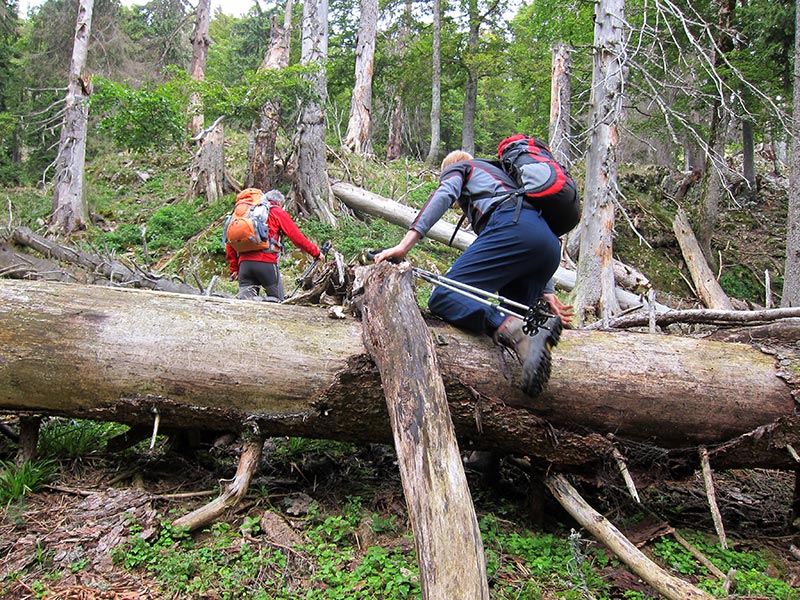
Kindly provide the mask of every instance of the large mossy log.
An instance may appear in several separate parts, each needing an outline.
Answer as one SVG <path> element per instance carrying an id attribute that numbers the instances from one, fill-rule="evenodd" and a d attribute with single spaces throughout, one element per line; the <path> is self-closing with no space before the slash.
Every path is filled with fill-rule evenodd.
<path id="1" fill-rule="evenodd" d="M 70 284 L 0 280 L 0 410 L 31 414 L 54 414 L 139 425 L 151 423 L 156 410 L 163 427 L 240 431 L 253 419 L 265 434 L 340 439 L 358 442 L 390 442 L 391 434 L 380 377 L 363 344 L 361 324 L 355 317 L 337 321 L 318 308 Z M 488 338 L 464 334 L 437 321 L 430 323 L 455 428 L 462 448 L 478 447 L 531 455 L 562 466 L 585 464 L 602 458 L 611 448 L 606 435 L 668 449 L 708 446 L 713 460 L 715 445 L 725 443 L 725 466 L 791 468 L 796 466 L 786 445 L 799 447 L 791 389 L 778 375 L 775 358 L 743 344 L 627 332 L 565 331 L 555 353 L 549 390 L 534 401 L 526 397 L 513 386 L 519 367 L 510 359 L 504 360 Z M 748 433 L 769 426 L 770 436 Z M 730 441 L 742 435 L 742 445 Z"/>

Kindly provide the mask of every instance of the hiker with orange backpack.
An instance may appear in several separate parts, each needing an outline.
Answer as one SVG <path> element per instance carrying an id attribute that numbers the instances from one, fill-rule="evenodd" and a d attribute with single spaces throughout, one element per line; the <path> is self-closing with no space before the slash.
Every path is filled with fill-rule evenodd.
<path id="1" fill-rule="evenodd" d="M 235 208 L 223 226 L 223 239 L 232 279 L 239 281 L 239 298 L 260 300 L 260 288 L 264 287 L 267 301 L 283 301 L 284 290 L 278 266 L 279 254 L 283 250 L 282 239 L 284 235 L 296 246 L 313 257 L 316 262 L 323 259 L 320 249 L 303 234 L 283 207 L 285 197 L 279 190 L 271 190 L 264 193 L 256 188 L 247 188 L 237 195 Z"/>
<path id="2" fill-rule="evenodd" d="M 469 331 L 488 334 L 497 344 L 510 350 L 522 362 L 522 377 L 519 387 L 532 398 L 542 392 L 550 376 L 551 364 L 550 350 L 559 340 L 563 322 L 572 321 L 572 307 L 562 304 L 549 285 L 560 261 L 560 244 L 552 225 L 547 222 L 540 209 L 528 201 L 526 190 L 499 162 L 475 159 L 468 152 L 454 151 L 442 161 L 439 186 L 419 212 L 400 244 L 376 254 L 375 261 L 401 260 L 455 202 L 460 206 L 478 237 L 457 259 L 446 275 L 458 285 L 437 286 L 429 298 L 429 310 L 450 323 Z M 551 315 L 536 331 L 527 331 L 523 320 L 502 309 L 464 294 L 458 289 L 459 285 L 499 294 L 514 302 L 530 306 L 543 298 Z"/>

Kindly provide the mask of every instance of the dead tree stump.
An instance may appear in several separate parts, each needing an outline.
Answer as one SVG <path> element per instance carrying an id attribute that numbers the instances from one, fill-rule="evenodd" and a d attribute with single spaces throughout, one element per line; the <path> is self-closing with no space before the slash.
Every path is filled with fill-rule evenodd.
<path id="1" fill-rule="evenodd" d="M 481 537 L 458 447 L 431 333 L 423 320 L 412 291 L 410 269 L 402 270 L 385 263 L 376 267 L 366 282 L 363 319 L 365 343 L 378 367 L 389 413 L 402 481 L 416 545 L 423 599 L 451 600 L 455 598 L 489 599 L 484 552 Z"/>

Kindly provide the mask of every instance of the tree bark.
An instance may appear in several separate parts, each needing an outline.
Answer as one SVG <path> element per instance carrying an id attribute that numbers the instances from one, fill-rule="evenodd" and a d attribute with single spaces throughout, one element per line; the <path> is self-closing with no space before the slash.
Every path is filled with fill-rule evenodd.
<path id="1" fill-rule="evenodd" d="M 206 130 L 199 135 L 198 146 L 191 169 L 191 177 L 190 194 L 196 197 L 204 194 L 209 203 L 215 202 L 224 195 L 226 183 L 224 163 L 224 128 L 220 117 Z"/>
<path id="2" fill-rule="evenodd" d="M 399 81 L 394 84 L 395 88 L 393 104 L 394 105 L 389 122 L 389 128 L 386 146 L 386 160 L 391 161 L 399 159 L 401 155 L 402 147 L 403 115 L 404 111 L 403 94 L 405 82 Z M 401 63 L 406 51 L 407 42 L 410 36 L 409 25 L 413 19 L 412 12 L 412 0 L 404 0 L 404 12 L 400 19 L 400 23 L 396 41 L 390 54 Z"/>
<path id="3" fill-rule="evenodd" d="M 431 132 L 431 141 L 428 154 L 425 161 L 425 166 L 432 169 L 438 166 L 441 138 L 441 20 L 441 13 L 442 9 L 441 0 L 433 0 L 433 30 L 432 65 L 432 98 L 430 118 Z"/>
<path id="4" fill-rule="evenodd" d="M 742 174 L 747 183 L 746 198 L 751 201 L 755 200 L 757 195 L 757 185 L 754 146 L 754 123 L 750 120 L 746 118 L 741 122 L 742 130 L 742 145 L 743 167 Z M 747 98 L 748 94 L 743 89 L 742 94 L 743 98 Z"/>
<path id="5" fill-rule="evenodd" d="M 61 130 L 58 152 L 55 162 L 55 180 L 52 210 L 50 221 L 51 228 L 61 233 L 66 233 L 85 228 L 88 218 L 88 209 L 86 198 L 84 169 L 88 120 L 88 97 L 91 93 L 91 77 L 83 72 L 86 64 L 91 28 L 93 8 L 93 0 L 79 0 L 78 10 L 64 111 L 64 118 Z"/>
<path id="6" fill-rule="evenodd" d="M 784 273 L 784 282 L 781 303 L 781 307 L 795 307 L 800 306 L 800 10 L 796 10 L 796 21 L 794 54 L 795 58 L 794 66 L 793 134 L 791 138 L 791 159 L 789 178 L 789 203 L 787 221 L 786 255 Z"/>
<path id="7" fill-rule="evenodd" d="M 623 56 L 625 52 L 622 25 L 624 21 L 624 4 L 622 0 L 600 0 L 595 6 L 594 51 L 591 100 L 591 137 L 587 160 L 583 212 L 580 227 L 580 247 L 577 284 L 574 291 L 575 320 L 579 325 L 596 320 L 605 323 L 620 310 L 616 297 L 613 267 L 613 234 L 618 188 L 617 148 L 619 140 L 618 124 L 622 117 L 622 105 L 624 81 Z"/>
<path id="8" fill-rule="evenodd" d="M 556 160 L 565 165 L 569 165 L 571 161 L 571 154 L 569 150 L 571 107 L 571 85 L 572 51 L 566 43 L 560 43 L 553 46 L 552 51 L 550 117 L 549 130 L 549 144 Z"/>
<path id="9" fill-rule="evenodd" d="M 462 133 L 461 150 L 474 155 L 475 149 L 475 121 L 477 110 L 477 102 L 479 73 L 477 63 L 478 46 L 481 22 L 481 17 L 479 13 L 477 0 L 467 0 L 466 4 L 468 17 L 468 27 L 467 46 L 464 53 L 466 65 L 467 79 L 465 87 L 462 117 Z"/>
<path id="10" fill-rule="evenodd" d="M 358 155 L 369 156 L 373 154 L 371 138 L 372 89 L 376 38 L 379 9 L 377 0 L 361 0 L 361 9 L 357 41 L 355 71 L 355 81 L 351 101 L 348 125 L 343 146 Z"/>
<path id="11" fill-rule="evenodd" d="M 361 325 L 357 321 L 332 319 L 317 308 L 71 284 L 0 280 L 0 409 L 35 414 L 50 414 L 151 426 L 153 408 L 158 408 L 162 427 L 238 432 L 253 421 L 267 437 L 285 435 L 384 443 L 391 438 L 380 379 L 361 342 Z M 559 466 L 580 465 L 600 461 L 611 449 L 605 433 L 658 447 L 679 449 L 704 443 L 714 459 L 714 444 L 736 442 L 725 451 L 725 466 L 796 467 L 785 445 L 800 446 L 796 424 L 787 420 L 794 412 L 793 388 L 780 378 L 776 358 L 742 344 L 626 332 L 565 331 L 553 355 L 553 373 L 546 393 L 532 400 L 517 389 L 519 365 L 505 362 L 489 338 L 470 335 L 433 321 L 436 350 L 457 435 L 463 448 L 483 448 L 538 457 Z M 237 348 L 259 348 L 242 369 Z M 751 433 L 776 421 L 772 436 Z"/>
<path id="12" fill-rule="evenodd" d="M 315 215 L 324 223 L 336 226 L 337 222 L 333 207 L 332 196 L 327 177 L 327 160 L 325 136 L 326 132 L 325 105 L 327 101 L 327 80 L 324 67 L 328 53 L 328 0 L 310 0 L 303 3 L 303 18 L 301 56 L 300 62 L 304 65 L 318 65 L 318 69 L 314 77 L 314 84 L 318 97 L 313 100 L 307 100 L 302 107 L 298 125 L 297 166 L 294 197 L 300 211 L 310 215 Z"/>
<path id="13" fill-rule="evenodd" d="M 193 81 L 202 82 L 205 78 L 206 59 L 211 41 L 209 35 L 211 0 L 198 0 L 195 28 L 190 39 L 192 44 L 192 60 L 190 68 L 190 76 Z M 202 111 L 202 103 L 199 92 L 192 92 L 189 99 L 189 106 L 191 117 L 189 128 L 192 137 L 196 136 L 202 132 L 204 124 L 204 115 Z"/>
<path id="14" fill-rule="evenodd" d="M 412 287 L 412 273 L 410 269 L 399 270 L 387 262 L 372 271 L 365 284 L 364 313 L 364 340 L 380 372 L 405 496 L 414 535 L 423 598 L 434 600 L 450 600 L 454 598 L 489 599 L 489 594 L 483 544 L 458 446 L 432 336 L 418 310 Z"/>
<path id="15" fill-rule="evenodd" d="M 718 222 L 720 200 L 726 188 L 724 180 L 727 167 L 725 160 L 726 130 L 731 116 L 722 97 L 715 97 L 711 109 L 707 151 L 708 155 L 705 160 L 706 168 L 703 181 L 699 216 L 696 233 L 699 244 L 709 265 L 717 265 L 717 260 L 711 249 L 712 237 Z M 733 37 L 729 34 L 734 18 L 736 5 L 735 0 L 715 0 L 710 4 L 716 11 L 718 19 L 714 43 L 714 47 L 712 59 L 714 72 L 728 60 L 723 56 L 733 49 Z"/>
<path id="16" fill-rule="evenodd" d="M 708 264 L 697 240 L 694 235 L 691 225 L 683 210 L 679 208 L 673 222 L 673 230 L 697 291 L 699 297 L 709 309 L 718 310 L 733 310 L 732 303 L 716 279 Z"/>
<path id="17" fill-rule="evenodd" d="M 282 107 L 278 99 L 267 100 L 261 108 L 251 130 L 250 137 L 248 168 L 245 186 L 268 190 L 275 187 L 276 178 L 274 165 Z M 270 46 L 261 65 L 261 69 L 279 70 L 289 66 L 292 19 L 292 0 L 287 0 L 285 8 L 283 27 L 278 23 L 276 15 L 272 19 Z"/>

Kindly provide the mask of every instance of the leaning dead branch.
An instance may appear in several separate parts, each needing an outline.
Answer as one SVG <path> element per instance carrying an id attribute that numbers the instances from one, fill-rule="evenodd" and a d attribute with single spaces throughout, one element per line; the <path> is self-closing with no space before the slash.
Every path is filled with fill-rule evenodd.
<path id="1" fill-rule="evenodd" d="M 564 475 L 556 474 L 548 477 L 544 483 L 558 501 L 572 517 L 625 563 L 643 580 L 669 600 L 713 600 L 712 596 L 690 584 L 669 574 L 643 553 L 633 544 L 611 523 L 602 515 L 593 509 L 567 480 Z"/>
<path id="2" fill-rule="evenodd" d="M 682 536 L 679 532 L 672 530 L 672 534 L 676 541 L 689 552 L 704 566 L 714 575 L 722 581 L 726 581 L 726 574 L 716 567 L 716 565 L 698 549 Z"/>
<path id="3" fill-rule="evenodd" d="M 720 544 L 723 549 L 727 549 L 727 541 L 723 523 L 716 499 L 716 495 L 712 472 L 707 449 L 701 445 L 699 452 L 706 493 L 714 525 L 720 540 Z"/>
<path id="4" fill-rule="evenodd" d="M 612 455 L 624 480 L 629 493 L 636 503 L 641 503 L 635 484 L 627 467 L 625 459 L 615 446 L 612 450 Z"/>
<path id="5" fill-rule="evenodd" d="M 701 300 L 709 309 L 732 310 L 733 306 L 730 299 L 726 294 L 712 272 L 705 258 L 687 217 L 683 210 L 679 208 L 676 214 L 673 224 L 673 230 Z"/>

